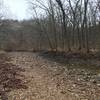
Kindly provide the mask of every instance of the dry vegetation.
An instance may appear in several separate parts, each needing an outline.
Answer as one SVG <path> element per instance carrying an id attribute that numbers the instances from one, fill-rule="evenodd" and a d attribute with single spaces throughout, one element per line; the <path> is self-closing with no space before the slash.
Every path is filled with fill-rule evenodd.
<path id="1" fill-rule="evenodd" d="M 100 100 L 100 37 L 100 0 L 49 0 L 45 3 L 40 0 L 31 0 L 31 2 L 27 1 L 30 7 L 31 12 L 33 15 L 33 19 L 20 21 L 15 20 L 3 19 L 1 12 L 1 8 L 0 11 L 0 49 L 6 52 L 0 52 L 0 100 Z M 2 9 L 2 4 L 0 1 L 0 6 Z M 40 8 L 40 12 L 38 12 Z"/>
<path id="2" fill-rule="evenodd" d="M 67 55 L 58 53 L 50 52 L 31 53 L 25 52 L 8 52 L 10 53 L 0 54 L 0 69 L 1 67 L 0 74 L 1 72 L 0 81 L 0 89 L 1 100 L 67 100 L 100 100 L 100 67 L 95 64 L 95 60 L 96 61 L 100 63 L 100 59 L 98 55 L 95 58 L 93 55 L 89 55 L 89 57 L 84 58 L 84 55 L 72 54 Z M 89 66 L 93 66 L 94 67 L 89 67 Z M 91 62 L 93 61 L 94 63 Z"/>

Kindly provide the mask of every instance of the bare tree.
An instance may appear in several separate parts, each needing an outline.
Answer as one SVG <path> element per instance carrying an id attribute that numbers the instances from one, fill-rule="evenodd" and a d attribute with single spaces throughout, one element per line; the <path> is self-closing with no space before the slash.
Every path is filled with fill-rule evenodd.
<path id="1" fill-rule="evenodd" d="M 99 17 L 97 16 L 99 15 L 98 11 L 100 7 L 99 6 L 99 0 L 97 0 L 97 5 L 94 7 L 93 8 L 95 2 L 93 2 L 93 6 L 91 2 L 92 1 L 86 0 L 78 0 L 74 1 L 68 0 L 65 1 L 61 0 L 49 0 L 46 4 L 38 0 L 35 1 L 37 2 L 32 2 L 32 5 L 34 5 L 40 9 L 44 10 L 44 13 L 45 15 L 41 23 L 41 17 L 38 17 L 38 13 L 34 10 L 36 17 L 37 23 L 40 29 L 47 37 L 48 42 L 49 40 L 50 49 L 51 47 L 53 51 L 55 48 L 56 52 L 58 48 L 60 48 L 64 51 L 65 51 L 65 47 L 66 49 L 67 47 L 68 51 L 74 50 L 73 51 L 77 49 L 78 47 L 78 50 L 84 50 L 88 52 L 89 52 L 90 48 L 90 35 L 92 32 L 94 26 L 95 29 L 93 30 L 97 30 L 96 28 L 99 21 L 98 20 Z M 60 47 L 59 42 L 59 37 L 61 38 L 62 36 L 62 47 Z"/>
<path id="2" fill-rule="evenodd" d="M 65 41 L 64 36 L 66 36 L 67 34 L 67 41 L 68 51 L 71 51 L 69 40 L 67 31 L 66 28 L 67 27 L 66 24 L 66 14 L 61 0 L 56 0 L 56 1 L 58 4 L 62 12 L 63 25 L 63 37 L 64 41 L 63 42 L 63 47 L 65 45 Z"/>

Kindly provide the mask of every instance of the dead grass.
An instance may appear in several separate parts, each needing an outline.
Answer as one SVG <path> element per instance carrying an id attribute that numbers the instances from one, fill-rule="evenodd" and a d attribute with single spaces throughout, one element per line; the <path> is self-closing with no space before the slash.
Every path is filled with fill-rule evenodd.
<path id="1" fill-rule="evenodd" d="M 11 90 L 8 92 L 6 92 L 6 96 L 4 96 L 8 98 L 8 100 L 100 100 L 100 73 L 94 73 L 89 69 L 82 68 L 77 66 L 82 65 L 80 64 L 75 62 L 79 62 L 80 61 L 74 59 L 80 59 L 87 63 L 86 61 L 91 58 L 90 56 L 88 59 L 83 59 L 83 55 L 82 54 L 81 58 L 79 54 L 68 54 L 68 55 L 57 53 L 56 54 L 51 52 L 40 53 L 16 52 L 10 52 L 5 55 L 10 59 L 9 61 L 5 60 L 4 61 L 5 64 L 5 61 L 10 62 L 8 63 L 17 67 L 12 67 L 12 70 L 19 73 L 15 78 L 21 79 L 21 82 L 17 82 L 13 83 L 13 81 L 10 82 L 10 85 L 11 83 L 13 87 L 16 87 L 18 88 L 12 88 L 11 86 Z M 83 62 L 80 62 L 81 64 L 85 66 Z M 15 70 L 16 68 L 19 69 L 23 69 L 21 70 Z M 21 83 L 21 87 L 18 87 L 16 86 L 20 86 L 19 83 Z"/>
<path id="2" fill-rule="evenodd" d="M 22 78 L 23 76 L 22 77 L 21 72 L 25 71 L 23 69 L 18 67 L 19 66 L 14 65 L 11 63 L 10 62 L 10 58 L 5 55 L 7 54 L 2 53 L 4 54 L 0 54 L 0 95 L 2 100 L 7 100 L 7 98 L 8 100 L 7 93 L 15 89 L 20 89 L 21 88 L 26 89 L 27 87 L 27 86 L 23 84 L 23 82 Z"/>

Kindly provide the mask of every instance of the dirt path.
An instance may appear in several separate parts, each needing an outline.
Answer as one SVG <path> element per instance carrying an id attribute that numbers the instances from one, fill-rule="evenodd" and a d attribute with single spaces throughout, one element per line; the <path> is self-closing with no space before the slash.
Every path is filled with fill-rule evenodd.
<path id="1" fill-rule="evenodd" d="M 95 76 L 91 76 L 85 80 L 86 77 L 82 77 L 86 74 L 90 74 L 88 73 L 84 73 L 84 70 L 77 70 L 79 71 L 67 69 L 66 66 L 62 66 L 59 64 L 55 62 L 49 61 L 39 56 L 38 57 L 38 53 L 33 53 L 19 52 L 14 52 L 6 54 L 13 60 L 10 62 L 18 66 L 25 69 L 25 72 L 22 72 L 22 75 L 24 75 L 23 79 L 28 88 L 26 89 L 17 89 L 12 91 L 8 94 L 9 100 L 100 100 L 100 84 L 98 83 L 95 84 L 94 80 L 93 80 Z M 91 82 L 90 80 L 91 78 Z"/>

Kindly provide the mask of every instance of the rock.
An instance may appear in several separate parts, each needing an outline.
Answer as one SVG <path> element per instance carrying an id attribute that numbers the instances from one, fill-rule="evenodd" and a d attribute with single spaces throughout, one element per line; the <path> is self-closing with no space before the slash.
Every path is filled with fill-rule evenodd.
<path id="1" fill-rule="evenodd" d="M 74 83 L 73 85 L 74 89 L 76 86 Z"/>
<path id="2" fill-rule="evenodd" d="M 62 91 L 59 93 L 66 94 L 66 91 Z"/>
<path id="3" fill-rule="evenodd" d="M 100 74 L 98 74 L 95 78 L 96 81 L 100 81 Z"/>
<path id="4" fill-rule="evenodd" d="M 100 87 L 100 84 L 98 84 L 96 85 Z"/>
<path id="5" fill-rule="evenodd" d="M 95 80 L 93 80 L 93 83 L 96 84 L 98 82 Z"/>

